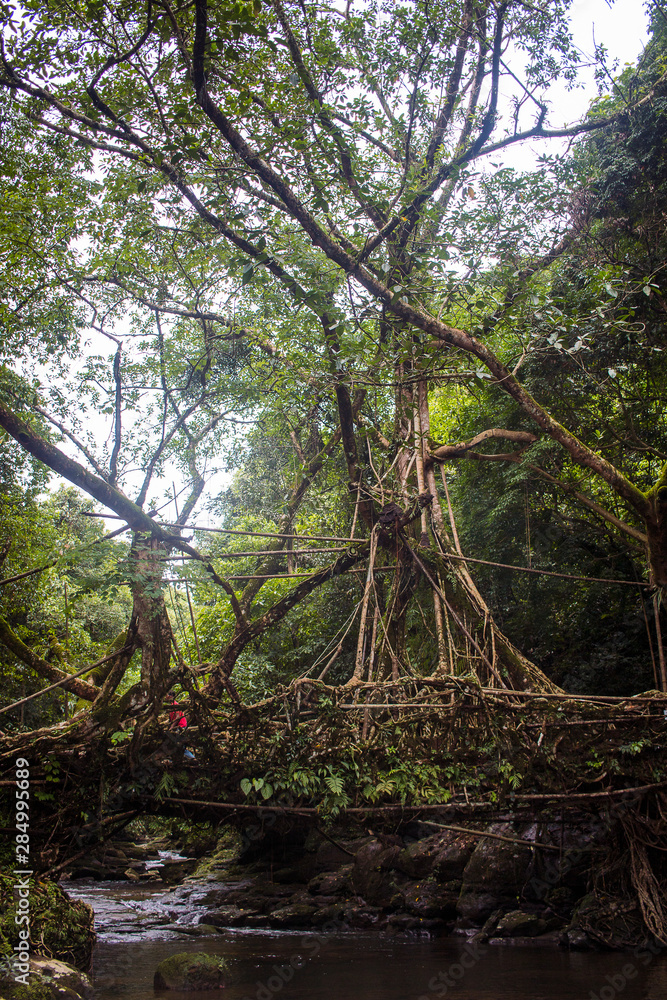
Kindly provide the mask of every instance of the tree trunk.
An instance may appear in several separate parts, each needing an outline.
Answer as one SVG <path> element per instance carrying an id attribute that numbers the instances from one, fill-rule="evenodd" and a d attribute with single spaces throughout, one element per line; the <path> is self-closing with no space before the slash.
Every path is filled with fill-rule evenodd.
<path id="1" fill-rule="evenodd" d="M 168 673 L 171 659 L 172 633 L 162 591 L 162 577 L 164 563 L 159 560 L 165 554 L 165 547 L 158 539 L 143 533 L 135 533 L 129 558 L 131 587 L 133 598 L 133 619 L 136 623 L 136 637 L 141 650 L 141 681 L 148 693 L 148 701 L 152 704 L 161 701 L 169 685 Z"/>

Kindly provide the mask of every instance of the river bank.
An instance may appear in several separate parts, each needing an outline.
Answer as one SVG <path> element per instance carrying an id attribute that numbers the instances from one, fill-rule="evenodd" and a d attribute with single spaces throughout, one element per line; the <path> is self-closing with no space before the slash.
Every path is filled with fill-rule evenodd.
<path id="1" fill-rule="evenodd" d="M 129 840 L 117 842 L 73 864 L 68 873 L 73 879 L 126 880 L 144 888 L 161 879 L 174 887 L 169 899 L 179 925 L 190 924 L 189 934 L 210 930 L 368 931 L 416 939 L 457 935 L 480 944 L 519 944 L 576 950 L 647 948 L 657 943 L 647 929 L 641 901 L 630 889 L 625 841 L 618 836 L 618 817 L 574 812 L 543 820 L 505 818 L 496 822 L 461 825 L 433 820 L 406 823 L 391 832 L 343 823 L 323 829 L 268 812 L 237 830 L 222 828 L 186 841 L 173 840 L 171 852 L 165 850 L 168 839 L 141 846 Z"/>
<path id="2" fill-rule="evenodd" d="M 93 965 L 94 1000 L 154 1000 L 153 972 L 164 959 L 176 953 L 224 955 L 234 969 L 233 979 L 224 991 L 212 994 L 222 1000 L 298 1000 L 360 998 L 367 1000 L 426 1000 L 453 995 L 466 1000 L 585 1000 L 609 1000 L 622 994 L 625 1000 L 663 1000 L 667 992 L 667 959 L 663 956 L 526 948 L 474 944 L 458 935 L 432 939 L 390 934 L 385 931 L 303 929 L 298 931 L 240 928 L 217 929 L 189 923 L 196 914 L 192 901 L 199 894 L 210 890 L 211 882 L 169 888 L 154 882 L 95 883 L 90 880 L 70 884 L 70 890 L 95 908 L 98 940 Z M 169 992 L 171 1000 L 191 1000 L 193 994 Z M 200 926 L 201 936 L 190 933 Z"/>

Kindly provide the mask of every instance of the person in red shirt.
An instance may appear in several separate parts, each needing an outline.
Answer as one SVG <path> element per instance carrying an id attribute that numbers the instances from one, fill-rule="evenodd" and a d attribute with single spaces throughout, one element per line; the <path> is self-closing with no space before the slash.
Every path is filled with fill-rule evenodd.
<path id="1" fill-rule="evenodd" d="M 176 728 L 184 729 L 188 726 L 187 720 L 183 712 L 177 709 L 175 709 L 170 712 L 169 718 L 171 723 L 175 725 Z M 172 702 L 173 707 L 179 705 L 175 697 Z"/>
<path id="2" fill-rule="evenodd" d="M 187 719 L 184 713 L 178 707 L 178 702 L 175 697 L 172 701 L 172 705 L 175 706 L 170 712 L 169 717 L 170 722 L 173 728 L 183 731 L 188 725 Z M 189 748 L 183 747 L 183 755 L 186 760 L 195 760 L 195 755 Z M 184 739 L 177 741 L 183 746 Z"/>

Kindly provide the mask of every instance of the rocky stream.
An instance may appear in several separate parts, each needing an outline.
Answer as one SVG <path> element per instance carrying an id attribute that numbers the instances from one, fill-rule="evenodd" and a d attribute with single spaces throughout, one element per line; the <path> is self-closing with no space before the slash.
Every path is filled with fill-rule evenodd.
<path id="1" fill-rule="evenodd" d="M 52 992 L 0 992 L 8 1000 L 76 1000 L 76 996 L 98 1000 L 152 1000 L 159 996 L 185 1000 L 204 985 L 211 1000 L 344 1000 L 423 1000 L 451 996 L 461 1000 L 604 1000 L 665 1000 L 667 996 L 667 956 L 659 945 L 638 938 L 638 914 L 614 894 L 612 846 L 607 828 L 582 815 L 578 827 L 501 821 L 471 832 L 418 822 L 396 834 L 360 829 L 334 831 L 248 827 L 244 837 L 224 836 L 213 851 L 199 858 L 179 855 L 168 842 L 145 844 L 122 840 L 74 863 L 60 884 L 68 895 L 94 909 L 96 940 L 90 972 L 92 986 L 71 983 Z M 606 865 L 608 898 L 595 885 L 591 870 Z M 614 951 L 604 945 L 609 932 L 628 939 L 624 949 Z M 192 978 L 202 968 L 215 976 L 204 983 Z M 176 970 L 170 981 L 155 975 L 158 968 Z"/>

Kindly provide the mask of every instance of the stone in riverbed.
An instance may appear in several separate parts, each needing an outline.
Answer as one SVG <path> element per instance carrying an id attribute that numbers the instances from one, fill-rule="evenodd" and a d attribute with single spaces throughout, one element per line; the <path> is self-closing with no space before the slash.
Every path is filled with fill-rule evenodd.
<path id="1" fill-rule="evenodd" d="M 272 926 L 280 928 L 301 927 L 311 925 L 313 916 L 316 912 L 316 907 L 300 903 L 298 904 L 285 906 L 275 910 L 270 915 L 270 922 Z"/>
<path id="2" fill-rule="evenodd" d="M 364 929 L 378 925 L 381 919 L 381 909 L 378 907 L 365 905 L 362 899 L 357 902 L 351 901 L 345 905 L 342 916 L 343 922 L 351 927 L 358 929 Z"/>
<path id="3" fill-rule="evenodd" d="M 183 860 L 163 862 L 157 870 L 165 883 L 169 885 L 176 885 L 181 883 L 185 878 L 196 870 L 198 863 L 197 859 L 181 859 Z"/>
<path id="4" fill-rule="evenodd" d="M 319 926 L 331 924 L 339 926 L 343 924 L 345 908 L 342 902 L 338 902 L 321 908 L 315 911 L 312 918 L 312 922 L 314 926 Z"/>
<path id="5" fill-rule="evenodd" d="M 5 977 L 0 975 L 0 995 L 7 1000 L 89 1000 L 93 993 L 91 982 L 85 974 L 64 962 L 42 957 L 30 958 L 30 971 L 27 985 L 17 982 L 13 973 Z"/>
<path id="6" fill-rule="evenodd" d="M 433 868 L 433 875 L 438 881 L 445 882 L 460 880 L 478 842 L 461 834 L 451 838 L 447 844 L 441 848 L 435 858 Z"/>
<path id="7" fill-rule="evenodd" d="M 161 990 L 198 991 L 225 988 L 229 983 L 229 961 L 223 957 L 200 953 L 178 953 L 162 961 L 157 968 L 154 977 L 154 989 Z"/>
<path id="8" fill-rule="evenodd" d="M 448 891 L 445 885 L 429 878 L 412 885 L 404 891 L 404 907 L 408 913 L 415 917 L 426 918 L 455 919 L 457 911 L 458 891 Z"/>
<path id="9" fill-rule="evenodd" d="M 340 895 L 349 894 L 351 890 L 351 883 L 350 878 L 353 868 L 352 864 L 347 864 L 336 872 L 325 872 L 314 877 L 308 884 L 308 891 L 313 894 L 326 896 L 333 895 Z"/>
<path id="10" fill-rule="evenodd" d="M 176 924 L 170 925 L 165 929 L 195 937 L 214 936 L 219 933 L 219 928 L 211 924 L 205 923 L 200 923 L 196 925 L 180 925 Z"/>
<path id="11" fill-rule="evenodd" d="M 212 925 L 217 928 L 242 926 L 246 921 L 248 916 L 256 914 L 259 910 L 251 908 L 245 908 L 234 905 L 220 907 L 216 910 L 206 912 L 200 919 L 199 924 Z"/>
<path id="12" fill-rule="evenodd" d="M 494 910 L 511 906 L 521 895 L 523 887 L 529 874 L 532 860 L 532 849 L 530 845 L 530 831 L 517 831 L 510 824 L 496 823 L 487 828 L 489 833 L 527 841 L 528 847 L 494 838 L 480 839 L 463 873 L 461 893 L 458 904 L 458 912 L 465 922 L 482 925 Z"/>
<path id="13" fill-rule="evenodd" d="M 442 837 L 433 837 L 423 840 L 414 842 L 396 854 L 393 864 L 396 868 L 412 878 L 424 878 L 431 874 L 437 857 L 442 846 Z"/>
<path id="14" fill-rule="evenodd" d="M 518 910 L 514 910 L 504 915 L 498 922 L 493 936 L 502 937 L 533 937 L 543 934 L 547 929 L 547 922 L 537 914 Z"/>

